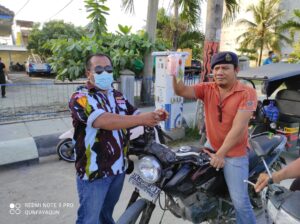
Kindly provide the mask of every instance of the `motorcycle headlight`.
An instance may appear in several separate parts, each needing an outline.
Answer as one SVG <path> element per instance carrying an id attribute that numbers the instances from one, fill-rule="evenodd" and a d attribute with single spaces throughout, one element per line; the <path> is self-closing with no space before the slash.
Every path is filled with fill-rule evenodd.
<path id="1" fill-rule="evenodd" d="M 159 180 L 159 179 L 161 175 L 161 166 L 157 159 L 155 157 L 151 156 L 146 156 L 139 160 L 137 165 L 138 171 L 141 177 L 145 182 L 150 183 L 154 183 Z"/>

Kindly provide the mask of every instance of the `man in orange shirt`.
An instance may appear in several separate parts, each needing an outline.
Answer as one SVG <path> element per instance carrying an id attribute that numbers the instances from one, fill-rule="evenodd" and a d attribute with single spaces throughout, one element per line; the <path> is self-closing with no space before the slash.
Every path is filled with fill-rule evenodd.
<path id="1" fill-rule="evenodd" d="M 232 52 L 221 52 L 213 56 L 211 62 L 211 66 L 214 77 L 214 82 L 202 83 L 191 86 L 185 86 L 182 81 L 177 81 L 176 77 L 173 78 L 173 87 L 176 94 L 186 98 L 194 98 L 201 99 L 204 103 L 206 131 L 208 140 L 206 146 L 217 152 L 214 154 L 210 154 L 211 158 L 211 165 L 217 169 L 223 168 L 224 175 L 235 210 L 236 214 L 236 223 L 241 224 L 254 224 L 256 221 L 249 198 L 247 184 L 243 181 L 248 179 L 248 167 L 249 163 L 247 153 L 248 131 L 248 123 L 257 105 L 257 98 L 255 90 L 241 83 L 237 79 L 237 74 L 239 70 L 238 63 L 238 58 L 236 54 Z"/>

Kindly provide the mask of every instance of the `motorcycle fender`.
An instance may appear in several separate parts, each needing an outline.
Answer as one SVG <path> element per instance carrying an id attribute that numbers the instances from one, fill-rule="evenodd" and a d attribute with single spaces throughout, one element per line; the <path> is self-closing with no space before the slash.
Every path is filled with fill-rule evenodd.
<path id="1" fill-rule="evenodd" d="M 70 130 L 67 130 L 69 131 L 65 132 L 59 136 L 59 139 L 69 139 L 67 138 L 73 139 L 73 133 L 74 135 L 73 130 L 74 129 Z"/>

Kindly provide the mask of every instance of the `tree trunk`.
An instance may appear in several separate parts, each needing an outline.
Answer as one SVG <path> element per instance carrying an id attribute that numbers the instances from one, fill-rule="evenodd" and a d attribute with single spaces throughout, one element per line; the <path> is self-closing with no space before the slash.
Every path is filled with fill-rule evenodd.
<path id="1" fill-rule="evenodd" d="M 153 52 L 149 52 L 149 54 L 146 54 L 144 58 L 144 62 L 143 78 L 141 92 L 141 101 L 146 104 L 149 104 L 151 101 L 151 94 L 152 84 L 153 62 L 153 58 L 151 54 Z M 159 0 L 148 0 L 148 7 L 147 16 L 146 31 L 151 42 L 154 43 L 155 41 L 156 30 L 157 22 L 157 16 L 158 6 Z"/>
<path id="2" fill-rule="evenodd" d="M 207 16 L 206 21 L 205 40 L 204 45 L 203 68 L 201 76 L 200 81 L 209 81 L 209 75 L 211 72 L 210 64 L 212 56 L 219 51 L 219 44 L 220 40 L 222 23 L 223 9 L 224 0 L 207 0 Z M 204 115 L 203 104 L 201 100 L 197 100 L 197 109 L 195 118 L 197 122 L 200 135 L 202 136 L 206 134 L 201 132 L 206 130 L 204 130 L 204 122 Z"/>
<path id="3" fill-rule="evenodd" d="M 262 56 L 262 54 L 264 46 L 264 42 L 263 38 L 265 37 L 262 37 L 262 39 L 261 44 L 259 57 L 258 66 L 261 66 Z"/>
<path id="4" fill-rule="evenodd" d="M 224 0 L 210 0 L 208 1 L 207 2 L 207 14 L 206 23 L 205 38 L 204 47 L 203 66 L 203 70 L 201 80 L 204 81 L 208 81 L 209 79 L 209 75 L 211 72 L 210 65 L 211 57 L 216 53 L 219 51 L 219 44 L 220 40 L 222 23 L 223 9 Z"/>
<path id="5" fill-rule="evenodd" d="M 178 29 L 179 13 L 179 0 L 174 0 L 174 13 L 175 25 L 175 29 L 173 35 L 173 42 L 172 46 L 174 51 L 176 51 L 178 47 L 178 37 L 179 39 L 178 34 L 179 34 Z"/>

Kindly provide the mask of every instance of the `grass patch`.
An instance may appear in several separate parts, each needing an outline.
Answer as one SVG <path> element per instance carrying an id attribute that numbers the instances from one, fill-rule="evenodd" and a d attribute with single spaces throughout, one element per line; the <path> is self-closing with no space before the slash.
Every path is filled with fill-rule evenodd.
<path id="1" fill-rule="evenodd" d="M 186 128 L 185 131 L 185 137 L 184 137 L 180 139 L 175 140 L 171 142 L 168 142 L 167 145 L 171 146 L 175 146 L 182 145 L 182 143 L 192 142 L 197 141 L 200 139 L 199 131 L 196 127 L 195 129 L 191 128 Z"/>

